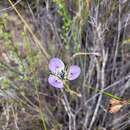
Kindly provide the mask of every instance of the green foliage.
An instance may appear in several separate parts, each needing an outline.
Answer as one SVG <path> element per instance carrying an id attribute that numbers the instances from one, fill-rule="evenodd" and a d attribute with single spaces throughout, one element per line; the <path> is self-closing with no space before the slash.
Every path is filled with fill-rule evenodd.
<path id="1" fill-rule="evenodd" d="M 16 40 L 14 44 L 13 39 L 13 34 L 5 29 L 10 25 L 8 23 L 10 22 L 7 14 L 0 18 L 0 38 L 2 42 L 0 43 L 2 48 L 0 54 L 1 52 L 0 63 L 0 70 L 5 71 L 4 75 L 6 80 L 0 82 L 0 84 L 2 87 L 3 88 L 9 88 L 6 86 L 10 86 L 10 85 L 6 83 L 9 83 L 4 81 L 11 81 L 11 82 L 13 86 L 13 82 L 21 81 L 26 83 L 27 81 L 32 79 L 33 75 L 35 75 L 36 67 L 37 69 L 39 65 L 41 60 L 41 53 L 40 53 L 35 49 L 31 45 L 27 34 L 26 31 L 21 29 L 21 34 L 16 38 L 21 39 L 21 44 L 18 42 Z M 21 87 L 18 88 L 21 89 Z M 2 75 L 1 77 L 3 77 Z"/>
<path id="2" fill-rule="evenodd" d="M 4 90 L 9 88 L 10 82 L 5 76 L 1 77 L 0 76 L 0 81 L 1 89 Z"/>
<path id="3" fill-rule="evenodd" d="M 74 3 L 73 3 L 76 7 L 76 9 L 78 9 L 77 13 L 76 13 L 72 16 L 69 11 L 68 12 L 67 5 L 66 6 L 65 1 L 61 0 L 54 0 L 54 1 L 58 8 L 58 12 L 59 14 L 62 18 L 62 26 L 60 30 L 60 35 L 62 40 L 63 40 L 65 48 L 72 53 L 75 53 L 80 51 L 82 39 L 83 37 L 82 33 L 83 34 L 85 26 L 87 22 L 88 14 L 89 16 L 88 9 L 88 8 L 85 2 L 85 1 L 80 0 L 78 4 L 78 1 L 74 1 Z"/>
<path id="4" fill-rule="evenodd" d="M 121 129 L 121 124 L 118 128 L 118 123 L 126 125 L 124 121 L 128 122 L 128 110 L 126 107 L 130 104 L 129 97 L 129 70 L 130 49 L 129 45 L 130 41 L 129 34 L 129 16 L 127 10 L 129 9 L 128 4 L 129 6 L 128 0 L 120 1 L 112 0 L 114 1 L 104 0 L 105 1 L 97 0 L 51 0 L 34 0 L 32 1 L 20 1 L 15 7 L 17 8 L 14 14 L 13 5 L 9 14 L 3 13 L 0 17 L 0 96 L 0 111 L 1 115 L 0 124 L 0 130 L 4 126 L 1 121 L 7 122 L 7 129 L 12 130 L 12 124 L 18 129 L 23 130 L 27 129 L 36 130 L 44 129 L 45 130 L 57 130 L 61 129 L 65 130 L 72 129 L 86 129 L 101 130 L 109 128 L 110 129 Z M 50 52 L 51 57 L 60 55 L 67 65 L 68 68 L 74 61 L 77 65 L 79 62 L 82 72 L 80 77 L 77 81 L 67 82 L 69 87 L 65 85 L 63 93 L 61 93 L 60 89 L 56 89 L 49 87 L 47 79 L 48 79 L 48 62 L 42 54 L 40 50 L 42 47 L 47 49 L 47 53 Z M 118 112 L 118 114 L 110 113 L 108 109 L 110 103 L 110 99 L 117 99 L 121 103 L 124 99 L 128 99 L 126 106 L 122 104 L 122 108 Z M 41 44 L 40 49 L 37 49 L 37 41 L 32 34 L 36 35 Z M 113 121 L 118 117 L 122 116 L 122 112 L 124 116 L 119 122 Z M 17 17 L 17 10 L 25 21 L 25 22 Z M 64 49 L 61 49 L 59 43 L 63 42 Z M 9 6 L 9 2 L 4 2 L 5 5 Z M 57 23 L 52 22 L 53 17 Z M 5 109 L 1 111 L 1 105 Z M 32 33 L 30 33 L 29 29 L 32 29 Z M 55 41 L 61 41 L 56 44 Z M 124 95 L 128 92 L 128 96 Z M 4 114 L 5 118 L 2 117 Z"/>
<path id="5" fill-rule="evenodd" d="M 62 18 L 62 26 L 60 32 L 61 39 L 63 40 L 65 48 L 68 50 L 69 50 L 69 46 L 68 43 L 69 45 L 68 40 L 68 34 L 70 30 L 71 22 L 72 24 L 71 16 L 70 16 L 66 6 L 65 3 L 65 1 L 61 0 L 54 0 L 54 2 L 58 8 L 58 12 L 59 14 Z"/>

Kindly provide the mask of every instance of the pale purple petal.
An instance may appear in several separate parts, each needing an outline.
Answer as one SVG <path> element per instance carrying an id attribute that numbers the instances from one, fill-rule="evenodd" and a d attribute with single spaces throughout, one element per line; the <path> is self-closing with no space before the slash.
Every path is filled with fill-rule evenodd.
<path id="1" fill-rule="evenodd" d="M 79 77 L 79 76 L 81 72 L 80 67 L 76 65 L 71 65 L 73 66 L 70 66 L 68 73 L 68 79 L 70 80 L 74 80 Z"/>
<path id="2" fill-rule="evenodd" d="M 58 58 L 52 58 L 49 63 L 49 69 L 52 73 L 56 73 L 59 69 L 64 69 L 65 66 L 63 62 L 61 62 L 63 61 Z"/>
<path id="3" fill-rule="evenodd" d="M 61 80 L 57 77 L 53 75 L 50 75 L 48 79 L 49 84 L 56 88 L 63 88 L 64 86 L 62 80 Z"/>

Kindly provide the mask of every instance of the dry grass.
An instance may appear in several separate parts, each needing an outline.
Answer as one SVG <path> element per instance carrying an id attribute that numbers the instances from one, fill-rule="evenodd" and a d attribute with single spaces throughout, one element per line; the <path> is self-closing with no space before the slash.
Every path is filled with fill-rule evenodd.
<path id="1" fill-rule="evenodd" d="M 115 98 L 122 101 L 124 99 L 129 101 L 130 97 L 129 91 L 130 87 L 130 38 L 130 0 L 51 0 L 36 0 L 32 1 L 28 0 L 21 0 L 15 1 L 7 0 L 5 1 L 0 1 L 0 98 L 0 130 L 128 130 L 130 122 L 129 103 L 125 105 L 118 111 L 114 113 L 110 113 L 108 107 L 109 107 L 110 99 Z M 75 63 L 81 67 L 82 72 L 79 78 L 75 81 L 69 83 L 71 90 L 81 94 L 83 97 L 79 97 L 70 93 L 65 90 L 61 91 L 50 86 L 47 81 L 49 73 L 48 68 L 48 60 L 55 56 L 60 58 L 68 65 Z"/>

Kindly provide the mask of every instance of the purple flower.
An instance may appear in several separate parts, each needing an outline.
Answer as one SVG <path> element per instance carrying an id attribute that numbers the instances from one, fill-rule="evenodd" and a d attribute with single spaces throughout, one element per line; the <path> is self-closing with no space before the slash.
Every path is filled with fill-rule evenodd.
<path id="1" fill-rule="evenodd" d="M 49 63 L 49 69 L 52 73 L 56 73 L 58 70 L 59 69 L 64 69 L 64 67 L 65 67 L 63 62 L 58 58 L 52 58 Z"/>
<path id="2" fill-rule="evenodd" d="M 63 84 L 62 80 L 61 80 L 57 77 L 53 75 L 50 75 L 48 79 L 48 82 L 53 86 L 57 88 L 63 88 L 64 87 Z"/>
<path id="3" fill-rule="evenodd" d="M 68 73 L 68 79 L 70 80 L 74 80 L 79 77 L 81 71 L 79 67 L 77 65 L 74 65 L 70 66 Z"/>
<path id="4" fill-rule="evenodd" d="M 75 65 L 70 66 L 70 67 L 67 72 L 65 69 L 65 66 L 63 62 L 58 58 L 52 58 L 49 63 L 49 70 L 50 70 L 52 74 L 49 76 L 48 80 L 49 84 L 53 86 L 54 87 L 59 88 L 63 88 L 64 86 L 64 85 L 63 81 L 66 80 L 74 80 L 79 77 L 81 71 L 79 66 Z"/>

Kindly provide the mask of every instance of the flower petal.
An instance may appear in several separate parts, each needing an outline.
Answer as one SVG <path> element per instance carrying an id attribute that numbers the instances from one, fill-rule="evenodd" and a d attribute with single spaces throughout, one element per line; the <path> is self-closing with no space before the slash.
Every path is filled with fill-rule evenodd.
<path id="1" fill-rule="evenodd" d="M 62 80 L 61 80 L 57 77 L 53 75 L 50 75 L 48 79 L 49 84 L 56 88 L 63 88 L 64 86 Z"/>
<path id="2" fill-rule="evenodd" d="M 59 69 L 64 69 L 65 67 L 64 63 L 62 62 L 63 61 L 58 58 L 52 58 L 49 63 L 49 70 L 53 73 L 55 74 Z"/>
<path id="3" fill-rule="evenodd" d="M 68 79 L 70 80 L 74 80 L 79 77 L 79 76 L 81 72 L 81 71 L 80 67 L 76 65 L 71 65 L 73 66 L 70 66 L 68 73 Z"/>

